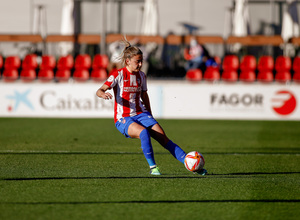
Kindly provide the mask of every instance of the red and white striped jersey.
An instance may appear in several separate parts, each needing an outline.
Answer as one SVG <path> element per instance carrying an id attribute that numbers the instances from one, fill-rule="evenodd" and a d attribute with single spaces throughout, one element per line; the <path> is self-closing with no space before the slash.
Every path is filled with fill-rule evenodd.
<path id="1" fill-rule="evenodd" d="M 125 117 L 134 116 L 142 113 L 147 111 L 143 104 L 141 100 L 141 92 L 147 90 L 146 76 L 144 72 L 140 71 L 137 73 L 130 73 L 125 66 L 124 68 L 120 69 L 116 71 L 112 72 L 105 83 L 108 87 L 113 88 L 115 98 L 114 113 L 114 122 L 118 121 L 120 118 Z"/>

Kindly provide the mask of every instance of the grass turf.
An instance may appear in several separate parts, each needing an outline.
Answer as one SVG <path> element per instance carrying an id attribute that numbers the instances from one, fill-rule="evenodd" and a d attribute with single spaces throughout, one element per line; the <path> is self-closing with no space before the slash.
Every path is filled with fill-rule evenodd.
<path id="1" fill-rule="evenodd" d="M 209 171 L 209 175 L 202 177 L 189 172 L 165 150 L 153 141 L 156 160 L 160 167 L 163 175 L 158 177 L 149 176 L 148 166 L 141 151 L 139 141 L 124 138 L 114 127 L 112 119 L 40 119 L 0 118 L 0 219 L 174 219 L 196 218 L 207 219 L 297 219 L 300 215 L 300 122 L 288 121 L 236 121 L 184 120 L 159 120 L 169 137 L 186 151 L 198 150 L 204 155 L 206 162 L 205 168 Z"/>

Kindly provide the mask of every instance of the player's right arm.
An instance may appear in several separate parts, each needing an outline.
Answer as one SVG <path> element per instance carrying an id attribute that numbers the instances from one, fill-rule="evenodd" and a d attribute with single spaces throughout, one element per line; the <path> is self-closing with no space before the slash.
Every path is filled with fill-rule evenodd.
<path id="1" fill-rule="evenodd" d="M 110 88 L 108 85 L 104 84 L 97 90 L 96 94 L 97 96 L 106 100 L 112 99 L 112 95 L 108 92 L 107 93 L 108 88 L 109 90 Z"/>
<path id="2" fill-rule="evenodd" d="M 119 77 L 118 79 L 118 75 L 119 75 L 118 71 L 113 71 L 109 76 L 105 83 L 97 90 L 96 94 L 97 96 L 106 100 L 112 99 L 113 96 L 108 92 L 107 91 L 107 90 L 112 88 L 117 85 Z"/>

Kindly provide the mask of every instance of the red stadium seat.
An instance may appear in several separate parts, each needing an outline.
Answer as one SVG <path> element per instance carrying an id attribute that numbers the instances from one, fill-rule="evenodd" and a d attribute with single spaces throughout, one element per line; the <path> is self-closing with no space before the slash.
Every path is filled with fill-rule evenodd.
<path id="1" fill-rule="evenodd" d="M 278 71 L 275 76 L 275 79 L 277 82 L 284 83 L 291 81 L 291 75 L 290 71 L 286 70 L 280 70 L 282 71 Z"/>
<path id="2" fill-rule="evenodd" d="M 291 60 L 290 57 L 284 56 L 279 56 L 276 58 L 275 65 L 275 69 L 277 72 L 280 71 L 290 71 L 292 66 Z"/>
<path id="3" fill-rule="evenodd" d="M 18 79 L 19 75 L 18 74 L 18 70 L 16 69 L 4 69 L 3 73 L 3 77 L 4 81 L 8 82 L 12 82 Z"/>
<path id="4" fill-rule="evenodd" d="M 19 77 L 19 73 L 18 71 L 21 65 L 21 61 L 19 57 L 17 56 L 9 56 L 7 57 L 6 57 L 4 65 L 3 77 L 4 81 L 8 82 L 12 82 L 18 79 Z"/>
<path id="5" fill-rule="evenodd" d="M 55 74 L 55 79 L 60 82 L 65 82 L 69 80 L 71 76 L 71 69 L 73 68 L 74 64 L 74 60 L 72 56 L 70 55 L 66 55 L 68 56 L 63 56 L 58 59 L 57 66 L 57 70 Z"/>
<path id="6" fill-rule="evenodd" d="M 109 59 L 107 55 L 96 54 L 94 57 L 93 61 L 92 66 L 93 69 L 97 69 L 102 68 L 107 69 L 109 63 Z"/>
<path id="7" fill-rule="evenodd" d="M 292 68 L 294 72 L 293 77 L 293 81 L 297 83 L 300 83 L 300 56 L 296 56 L 293 61 L 293 65 Z"/>
<path id="8" fill-rule="evenodd" d="M 254 71 L 252 70 L 243 70 L 240 75 L 239 78 L 240 81 L 245 82 L 254 82 L 256 80 L 256 76 Z"/>
<path id="9" fill-rule="evenodd" d="M 103 68 L 99 69 L 93 69 L 91 73 L 91 79 L 93 79 L 95 81 L 105 81 L 107 78 L 107 73 L 105 69 Z"/>
<path id="10" fill-rule="evenodd" d="M 279 56 L 276 58 L 275 65 L 275 71 L 276 69 L 275 80 L 276 82 L 285 83 L 290 81 L 291 79 L 291 75 L 290 71 L 292 67 L 292 63 L 290 57 L 284 56 Z"/>
<path id="11" fill-rule="evenodd" d="M 186 75 L 186 79 L 190 81 L 201 81 L 202 79 L 202 71 L 199 69 L 191 69 L 187 71 Z"/>
<path id="12" fill-rule="evenodd" d="M 242 58 L 240 66 L 241 72 L 239 78 L 240 81 L 245 82 L 253 82 L 256 80 L 256 76 L 255 72 L 256 68 L 256 59 L 254 56 L 250 55 L 246 55 Z"/>
<path id="13" fill-rule="evenodd" d="M 80 81 L 81 82 L 85 81 L 89 79 L 89 71 L 85 69 L 75 69 L 73 76 L 73 77 L 76 81 Z"/>
<path id="14" fill-rule="evenodd" d="M 208 81 L 215 81 L 220 80 L 220 73 L 218 68 L 212 67 L 208 67 L 205 72 L 204 75 L 204 79 Z"/>
<path id="15" fill-rule="evenodd" d="M 40 65 L 40 69 L 52 69 L 52 70 L 54 69 L 56 65 L 56 61 L 54 57 L 50 55 L 46 55 L 42 56 L 42 61 Z"/>
<path id="16" fill-rule="evenodd" d="M 293 76 L 293 81 L 297 83 L 300 83 L 300 72 L 295 72 Z"/>
<path id="17" fill-rule="evenodd" d="M 238 71 L 239 65 L 239 60 L 237 56 L 235 55 L 226 55 L 223 60 L 222 67 L 223 68 L 223 72 L 221 78 L 223 80 L 227 82 L 236 82 L 238 78 L 237 69 Z"/>
<path id="18" fill-rule="evenodd" d="M 76 59 L 75 60 L 75 69 L 86 69 L 86 70 L 90 68 L 91 66 L 91 58 L 88 54 L 84 54 L 82 55 L 77 55 Z"/>
<path id="19" fill-rule="evenodd" d="M 57 68 L 60 70 L 69 70 L 73 68 L 74 64 L 74 60 L 72 56 L 71 55 L 67 55 L 67 56 L 60 57 L 58 60 L 57 64 Z"/>
<path id="20" fill-rule="evenodd" d="M 51 81 L 54 77 L 54 73 L 52 69 L 40 69 L 38 75 L 38 79 L 42 81 L 43 82 Z"/>
<path id="21" fill-rule="evenodd" d="M 54 73 L 53 69 L 54 69 L 56 65 L 56 61 L 54 57 L 50 55 L 43 55 L 42 57 L 42 61 L 40 65 L 40 69 L 38 73 L 38 79 L 42 81 L 42 82 L 46 82 L 51 81 L 54 77 Z"/>
<path id="22" fill-rule="evenodd" d="M 221 77 L 222 80 L 228 82 L 236 82 L 238 78 L 238 75 L 236 70 L 224 70 Z"/>
<path id="23" fill-rule="evenodd" d="M 245 55 L 242 59 L 240 65 L 241 72 L 246 71 L 255 71 L 256 67 L 256 58 L 252 55 Z"/>
<path id="24" fill-rule="evenodd" d="M 227 70 L 233 70 L 237 71 L 239 67 L 239 60 L 237 56 L 235 55 L 226 55 L 223 60 L 222 66 L 223 70 L 229 71 Z"/>
<path id="25" fill-rule="evenodd" d="M 22 63 L 22 70 L 20 74 L 20 78 L 24 81 L 26 82 L 30 82 L 36 79 L 36 69 L 38 66 L 37 59 L 37 55 L 35 54 L 29 54 L 27 55 L 26 55 Z"/>
<path id="26" fill-rule="evenodd" d="M 0 69 L 4 68 L 3 67 L 3 58 L 4 57 L 0 56 Z"/>
<path id="27" fill-rule="evenodd" d="M 17 56 L 8 56 L 10 57 L 6 57 L 4 67 L 6 69 L 19 69 L 21 65 L 21 61 L 19 57 Z"/>
<path id="28" fill-rule="evenodd" d="M 274 67 L 274 61 L 273 57 L 264 55 L 266 56 L 260 56 L 258 63 L 258 72 L 257 79 L 259 82 L 266 83 L 270 83 L 274 81 L 274 77 L 273 73 Z"/>
<path id="29" fill-rule="evenodd" d="M 55 78 L 56 80 L 60 82 L 64 82 L 69 80 L 71 75 L 71 71 L 68 69 L 59 69 L 56 71 Z"/>
<path id="30" fill-rule="evenodd" d="M 36 71 L 33 69 L 23 69 L 21 72 L 20 77 L 23 81 L 28 82 L 32 81 L 36 79 Z"/>
<path id="31" fill-rule="evenodd" d="M 274 67 L 274 59 L 270 56 L 261 56 L 258 62 L 258 70 L 261 71 L 273 71 Z"/>
<path id="32" fill-rule="evenodd" d="M 269 70 L 270 71 L 266 70 L 262 70 L 264 71 L 260 71 L 258 74 L 257 79 L 259 82 L 266 83 L 274 82 L 273 81 L 274 79 L 273 72 Z"/>
<path id="33" fill-rule="evenodd" d="M 77 55 L 76 59 L 75 60 L 75 70 L 73 76 L 73 78 L 77 81 L 85 81 L 89 79 L 89 70 L 91 66 L 91 58 L 89 55 L 85 54 L 81 55 Z"/>
<path id="34" fill-rule="evenodd" d="M 22 63 L 22 68 L 25 69 L 36 69 L 38 66 L 37 59 L 37 55 L 35 54 L 30 54 L 26 55 Z"/>
<path id="35" fill-rule="evenodd" d="M 300 56 L 296 56 L 293 61 L 293 65 L 292 68 L 294 72 L 300 72 Z"/>

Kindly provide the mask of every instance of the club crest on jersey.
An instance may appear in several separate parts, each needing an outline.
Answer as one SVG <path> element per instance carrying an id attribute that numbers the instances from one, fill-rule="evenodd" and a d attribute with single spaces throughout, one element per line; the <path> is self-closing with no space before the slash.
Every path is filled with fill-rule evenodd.
<path id="1" fill-rule="evenodd" d="M 119 122 L 125 124 L 126 123 L 126 119 L 125 118 L 121 118 L 120 117 Z"/>

